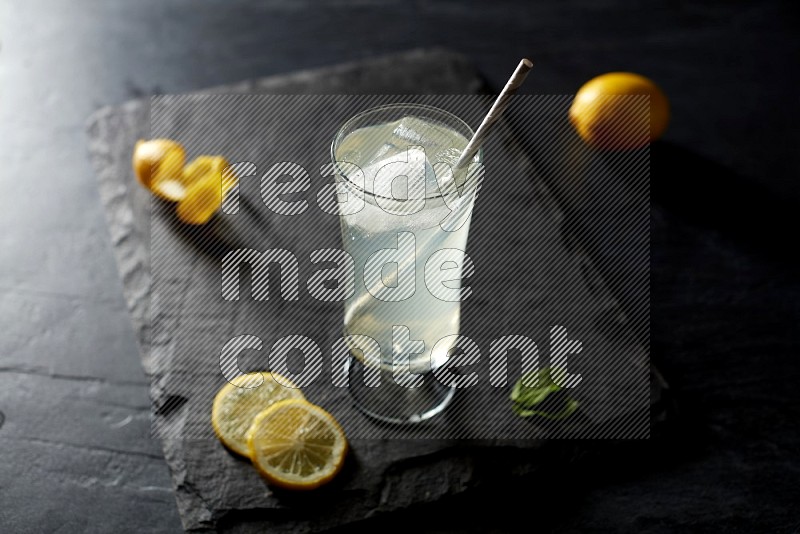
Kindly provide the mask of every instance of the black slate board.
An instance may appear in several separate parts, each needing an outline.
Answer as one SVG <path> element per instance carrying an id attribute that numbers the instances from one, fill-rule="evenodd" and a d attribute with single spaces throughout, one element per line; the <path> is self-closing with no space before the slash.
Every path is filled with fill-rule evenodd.
<path id="1" fill-rule="evenodd" d="M 553 457 L 546 450 L 561 456 L 568 447 L 544 446 L 543 442 L 459 443 L 436 441 L 355 441 L 348 467 L 333 486 L 314 496 L 295 497 L 271 492 L 245 462 L 231 456 L 214 440 L 187 441 L 165 440 L 164 452 L 173 474 L 179 509 L 187 530 L 256 531 L 268 526 L 273 531 L 316 531 L 424 502 L 429 502 L 485 484 L 509 472 L 517 476 L 532 472 Z M 153 362 L 147 359 L 151 325 L 147 321 L 147 299 L 150 289 L 148 246 L 150 231 L 150 197 L 134 183 L 128 162 L 135 139 L 149 136 L 149 102 L 133 102 L 121 107 L 101 111 L 90 121 L 91 153 L 100 178 L 101 196 L 106 207 L 125 292 L 145 355 L 144 368 L 153 376 L 156 370 Z M 464 58 L 444 51 L 412 53 L 368 62 L 223 87 L 219 92 L 253 92 L 293 94 L 322 93 L 474 93 L 482 87 L 480 79 Z M 153 392 L 155 405 L 168 405 L 172 397 L 167 385 L 162 389 L 156 380 Z M 657 400 L 664 382 L 653 380 L 652 402 Z M 532 449 L 542 449 L 539 454 L 531 454 Z M 314 516 L 307 512 L 313 506 Z"/>

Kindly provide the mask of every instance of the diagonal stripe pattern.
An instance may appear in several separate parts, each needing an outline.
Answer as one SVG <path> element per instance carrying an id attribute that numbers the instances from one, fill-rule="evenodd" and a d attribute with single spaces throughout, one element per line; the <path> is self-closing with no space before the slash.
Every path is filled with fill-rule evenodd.
<path id="1" fill-rule="evenodd" d="M 211 439 L 210 400 L 226 380 L 241 372 L 273 370 L 302 386 L 305 397 L 335 414 L 352 439 L 641 439 L 649 436 L 649 149 L 603 153 L 581 142 L 567 120 L 571 95 L 517 96 L 483 147 L 479 199 L 469 209 L 461 202 L 458 216 L 469 232 L 467 256 L 445 252 L 434 259 L 445 268 L 424 273 L 432 251 L 412 224 L 396 228 L 411 235 L 393 239 L 399 255 L 413 254 L 415 262 L 391 270 L 379 259 L 368 265 L 347 261 L 373 251 L 374 244 L 343 246 L 343 226 L 337 211 L 343 206 L 356 218 L 366 210 L 352 187 L 367 189 L 375 176 L 351 164 L 331 162 L 331 144 L 340 125 L 364 110 L 400 101 L 442 108 L 475 127 L 492 103 L 492 98 L 460 95 L 346 96 L 214 95 L 166 95 L 152 99 L 150 136 L 176 139 L 186 147 L 189 159 L 202 154 L 221 154 L 234 164 L 238 184 L 228 192 L 222 210 L 206 226 L 192 227 L 177 223 L 172 206 L 154 200 L 151 223 L 150 357 L 153 367 L 153 433 L 163 439 Z M 360 286 L 376 299 L 387 296 L 406 279 L 414 280 L 414 293 L 436 286 L 434 297 L 445 304 L 455 291 L 461 301 L 441 345 L 426 344 L 429 374 L 398 379 L 410 386 L 425 380 L 453 399 L 441 414 L 416 425 L 388 425 L 367 417 L 354 407 L 350 389 L 356 379 L 379 389 L 396 377 L 384 368 L 393 353 L 419 351 L 419 325 L 394 324 L 398 344 L 382 342 L 389 334 L 376 336 L 381 352 L 376 358 L 369 331 L 345 332 L 346 311 Z M 566 420 L 520 418 L 512 412 L 508 393 L 526 370 L 555 364 L 571 373 L 563 391 L 581 404 L 577 413 Z M 644 139 L 648 136 L 649 99 L 634 97 L 608 97 L 634 117 Z M 396 315 L 390 298 L 370 320 L 391 324 Z M 409 403 L 409 388 L 392 388 L 384 402 Z M 372 361 L 378 364 L 347 375 L 343 366 Z M 403 194 L 418 198 L 421 193 L 410 184 Z M 443 215 L 455 212 L 439 202 Z M 412 296 L 398 290 L 399 302 Z M 343 341 L 347 333 L 365 336 Z M 447 142 L 433 134 L 430 143 Z M 610 145 L 618 133 L 609 130 Z"/>

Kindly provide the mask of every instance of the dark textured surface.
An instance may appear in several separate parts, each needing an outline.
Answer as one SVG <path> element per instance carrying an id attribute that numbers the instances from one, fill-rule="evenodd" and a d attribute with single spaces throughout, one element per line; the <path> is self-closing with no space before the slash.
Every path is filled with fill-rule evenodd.
<path id="1" fill-rule="evenodd" d="M 170 437 L 163 445 L 173 476 L 181 518 L 186 529 L 252 529 L 293 532 L 316 531 L 455 495 L 487 485 L 488 465 L 501 464 L 491 483 L 507 483 L 569 453 L 586 452 L 586 444 L 544 447 L 530 438 L 558 436 L 559 426 L 534 425 L 510 413 L 507 388 L 475 387 L 458 399 L 460 410 L 450 410 L 427 425 L 426 437 L 490 437 L 497 443 L 357 439 L 404 433 L 378 433 L 355 409 L 344 391 L 318 380 L 304 394 L 334 414 L 352 438 L 348 468 L 332 487 L 316 496 L 291 498 L 266 486 L 249 464 L 231 455 L 214 438 L 207 420 L 210 397 L 221 384 L 218 348 L 223 332 L 258 333 L 267 345 L 285 332 L 304 333 L 326 348 L 341 321 L 341 304 L 325 305 L 306 296 L 289 305 L 279 299 L 261 303 L 248 298 L 231 305 L 217 298 L 220 248 L 288 246 L 301 259 L 308 251 L 338 243 L 337 220 L 313 209 L 296 222 L 258 210 L 259 190 L 242 186 L 239 200 L 252 208 L 234 218 L 220 217 L 198 230 L 174 224 L 173 206 L 151 201 L 135 181 L 129 162 L 134 142 L 148 131 L 150 123 L 164 125 L 150 135 L 181 140 L 191 153 L 199 151 L 194 142 L 238 152 L 237 158 L 261 163 L 265 150 L 256 139 L 241 137 L 241 116 L 263 125 L 260 135 L 274 140 L 268 151 L 275 159 L 296 161 L 306 167 L 327 156 L 327 141 L 338 126 L 358 110 L 381 103 L 377 98 L 347 100 L 316 97 L 302 100 L 289 117 L 279 112 L 290 100 L 170 98 L 151 107 L 147 100 L 99 112 L 89 123 L 90 147 L 128 300 L 145 354 L 147 371 L 155 385 L 150 394 L 156 406 L 172 406 L 154 415 L 159 435 Z M 475 294 L 464 306 L 463 330 L 481 347 L 488 347 L 491 338 L 510 331 L 540 340 L 554 320 L 569 327 L 592 353 L 593 370 L 583 369 L 590 387 L 572 393 L 582 404 L 583 419 L 568 431 L 592 436 L 611 419 L 626 419 L 630 429 L 647 417 L 647 358 L 636 342 L 596 327 L 600 316 L 621 314 L 588 260 L 564 246 L 562 214 L 508 127 L 501 123 L 485 148 L 497 164 L 486 164 L 491 183 L 483 189 L 470 240 L 470 254 L 478 267 L 473 283 Z M 328 93 L 346 85 L 352 93 L 453 93 L 463 88 L 480 89 L 480 79 L 464 57 L 444 51 L 417 51 L 381 59 L 216 89 L 211 92 Z M 488 102 L 483 98 L 464 99 L 461 115 L 472 123 L 480 120 Z M 515 293 L 507 296 L 498 281 L 512 265 L 534 274 L 507 284 Z M 287 129 L 314 123 L 302 144 L 281 142 Z M 506 229 L 523 227 L 537 247 L 519 247 L 517 234 Z M 611 397 L 597 369 L 614 382 L 614 390 L 630 391 L 623 399 Z M 452 99 L 417 98 L 421 102 L 443 107 Z M 551 113 L 565 122 L 567 99 Z M 482 418 L 494 420 L 491 433 L 480 433 Z M 159 308 L 148 309 L 148 293 L 158 295 Z M 170 298 L 171 287 L 194 288 Z M 661 383 L 653 382 L 654 396 L 661 395 Z M 230 102 L 230 111 L 222 114 L 220 102 Z M 306 510 L 312 505 L 320 507 L 311 517 Z M 632 381 L 626 389 L 618 377 Z M 539 106 L 517 103 L 517 109 Z M 148 238 L 159 247 L 147 247 Z M 646 262 L 646 248 L 639 255 Z"/>
<path id="2" fill-rule="evenodd" d="M 653 355 L 678 394 L 689 422 L 678 438 L 621 451 L 620 462 L 590 462 L 550 477 L 537 476 L 513 492 L 487 492 L 473 499 L 438 502 L 423 526 L 417 514 L 401 515 L 365 529 L 459 531 L 514 530 L 514 520 L 531 520 L 543 530 L 575 532 L 797 531 L 800 446 L 798 403 L 798 265 L 790 259 L 799 187 L 796 148 L 800 143 L 797 102 L 799 37 L 797 9 L 791 2 L 568 2 L 492 2 L 476 10 L 465 3 L 337 2 L 323 8 L 305 1 L 99 1 L 11 0 L 0 4 L 0 71 L 3 93 L 0 103 L 0 178 L 7 193 L 0 197 L 0 325 L 0 410 L 6 417 L 0 432 L 0 530 L 11 532 L 176 532 L 181 527 L 160 447 L 149 438 L 147 387 L 124 301 L 93 173 L 86 155 L 85 118 L 97 108 L 156 92 L 179 92 L 422 46 L 445 45 L 467 54 L 495 88 L 503 83 L 511 65 L 523 54 L 538 60 L 526 92 L 570 93 L 596 73 L 619 69 L 642 72 L 661 82 L 674 107 L 667 143 L 653 150 L 655 216 L 653 222 Z M 685 168 L 698 165 L 703 169 L 695 178 Z"/>

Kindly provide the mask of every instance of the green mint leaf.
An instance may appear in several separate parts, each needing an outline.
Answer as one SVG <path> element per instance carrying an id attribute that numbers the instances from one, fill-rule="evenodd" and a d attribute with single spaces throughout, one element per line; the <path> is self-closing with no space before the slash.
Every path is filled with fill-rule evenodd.
<path id="1" fill-rule="evenodd" d="M 519 379 L 512 389 L 510 396 L 513 403 L 512 410 L 520 417 L 538 416 L 553 420 L 566 418 L 578 409 L 579 401 L 565 396 L 564 409 L 554 414 L 534 407 L 541 404 L 552 394 L 563 390 L 553 381 L 553 375 L 557 378 L 563 377 L 564 373 L 563 369 L 551 369 L 546 367 L 540 370 L 528 372 Z"/>
<path id="2" fill-rule="evenodd" d="M 580 403 L 574 399 L 568 398 L 566 400 L 564 409 L 558 413 L 552 414 L 544 411 L 532 409 L 528 409 L 516 404 L 511 407 L 515 414 L 521 417 L 529 417 L 536 416 L 551 420 L 558 420 L 567 418 L 575 412 L 579 406 Z"/>
<path id="3" fill-rule="evenodd" d="M 522 404 L 528 407 L 531 407 L 542 402 L 552 393 L 559 391 L 561 388 L 552 381 L 548 367 L 543 369 L 529 372 L 522 376 L 513 387 L 510 397 L 513 402 Z"/>

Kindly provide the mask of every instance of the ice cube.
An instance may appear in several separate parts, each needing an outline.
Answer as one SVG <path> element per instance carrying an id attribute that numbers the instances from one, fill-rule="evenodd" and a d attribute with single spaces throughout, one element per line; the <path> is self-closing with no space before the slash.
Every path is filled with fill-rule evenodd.
<path id="1" fill-rule="evenodd" d="M 403 151 L 393 143 L 388 142 L 380 146 L 369 159 L 367 162 L 367 166 L 372 166 L 385 161 L 395 156 Z"/>
<path id="2" fill-rule="evenodd" d="M 420 147 L 413 146 L 403 151 L 371 163 L 364 168 L 367 190 L 384 198 L 419 200 L 436 193 L 438 189 L 432 166 L 426 156 L 425 150 Z M 394 180 L 400 176 L 406 176 L 407 180 Z"/>
<path id="3" fill-rule="evenodd" d="M 426 138 L 426 124 L 415 117 L 403 117 L 394 129 L 392 135 L 397 144 L 419 145 L 424 144 Z"/>
<path id="4" fill-rule="evenodd" d="M 396 145 L 401 147 L 409 145 L 420 145 L 425 147 L 432 162 L 441 158 L 451 159 L 454 151 L 457 152 L 456 159 L 466 145 L 468 140 L 458 132 L 440 123 L 414 116 L 407 116 L 397 122 L 392 133 L 392 142 Z"/>
<path id="5" fill-rule="evenodd" d="M 418 117 L 406 116 L 398 122 L 392 133 L 392 142 L 399 147 L 417 145 L 423 146 L 434 153 L 438 152 L 448 137 L 444 132 L 443 128 L 431 122 Z"/>

